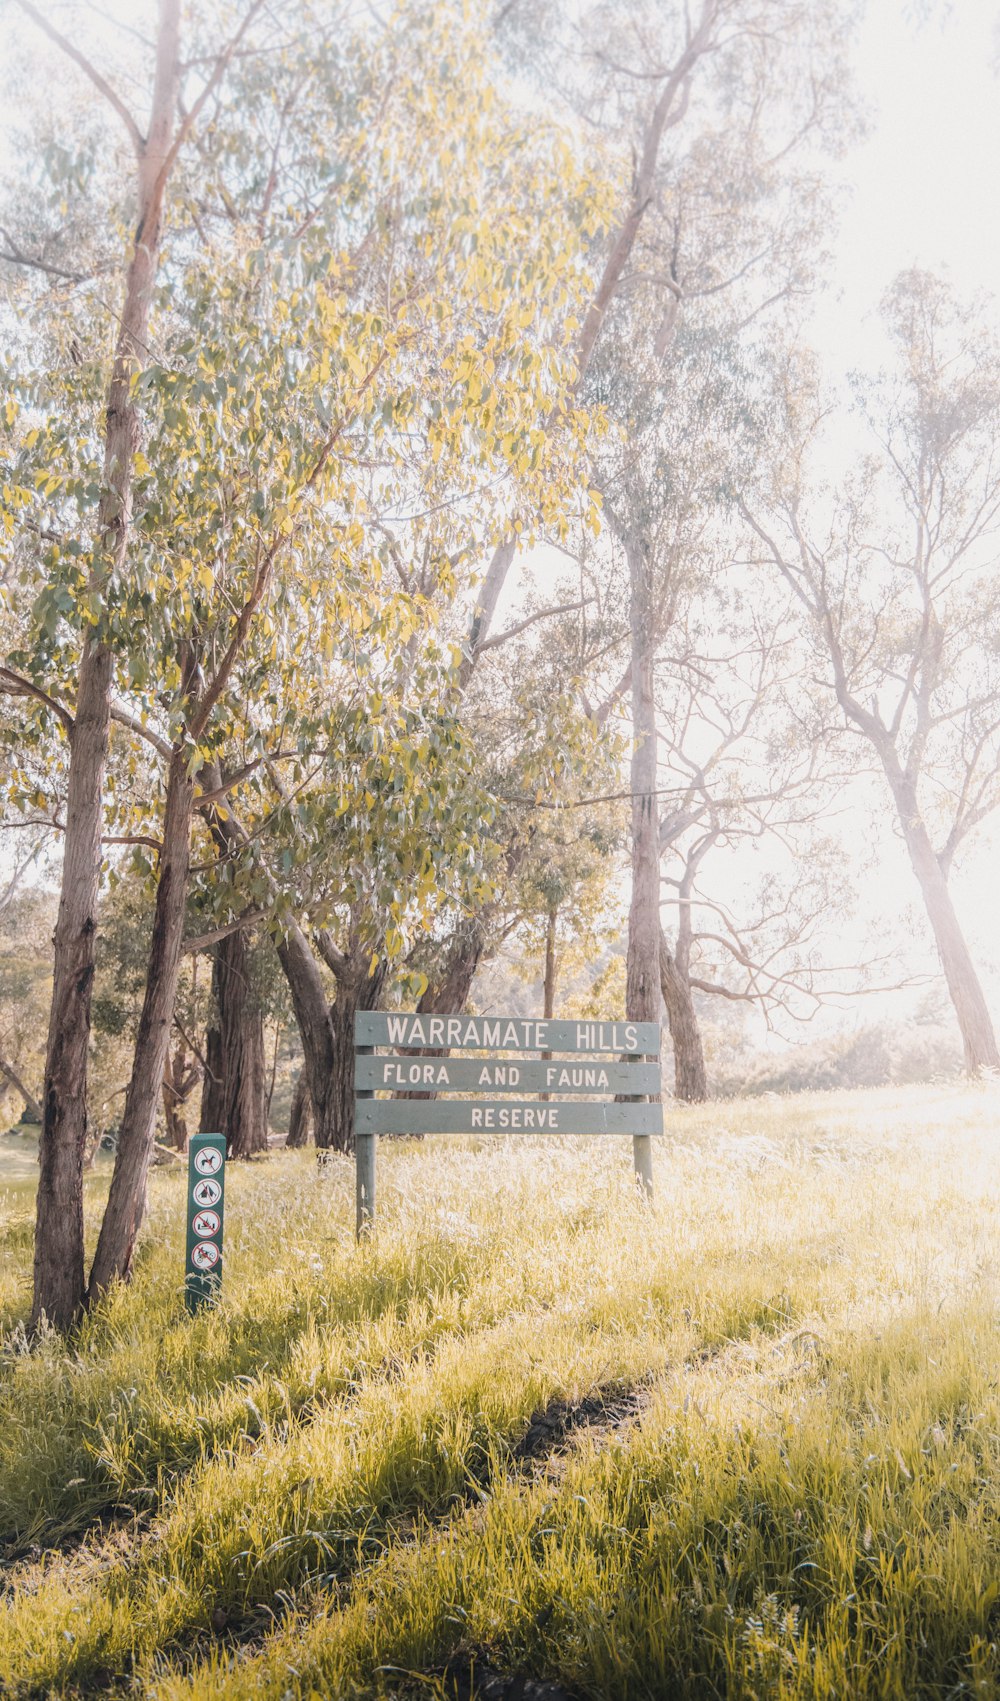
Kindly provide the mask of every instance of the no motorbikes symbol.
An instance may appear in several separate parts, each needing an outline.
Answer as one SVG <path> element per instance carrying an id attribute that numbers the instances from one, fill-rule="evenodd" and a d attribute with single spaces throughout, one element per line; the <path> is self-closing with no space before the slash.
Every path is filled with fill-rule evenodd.
<path id="1" fill-rule="evenodd" d="M 197 1270 L 204 1272 L 213 1271 L 221 1256 L 220 1248 L 215 1242 L 207 1240 L 198 1242 L 192 1250 L 191 1260 Z"/>

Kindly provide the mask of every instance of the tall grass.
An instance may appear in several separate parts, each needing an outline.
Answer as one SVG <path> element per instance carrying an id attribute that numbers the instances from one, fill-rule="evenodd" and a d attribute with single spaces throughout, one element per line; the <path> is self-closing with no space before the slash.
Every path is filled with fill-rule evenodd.
<path id="1" fill-rule="evenodd" d="M 181 1304 L 182 1178 L 158 1174 L 137 1280 L 101 1305 L 69 1344 L 50 1337 L 28 1348 L 13 1317 L 0 1356 L 0 1537 L 8 1557 L 0 1633 L 0 1694 L 259 1698 L 448 1693 L 455 1664 L 550 1677 L 576 1696 L 903 1697 L 1000 1694 L 1000 1385 L 997 1377 L 996 1096 L 984 1089 L 832 1095 L 677 1112 L 657 1154 L 655 1211 L 635 1198 L 623 1142 L 382 1143 L 379 1236 L 359 1249 L 351 1232 L 351 1167 L 344 1161 L 319 1178 L 306 1153 L 234 1169 L 228 1184 L 226 1294 L 218 1309 L 190 1320 Z M 549 1406 L 554 1452 L 531 1458 L 520 1445 L 533 1416 Z M 5 1265 L 25 1258 L 23 1226 L 13 1212 L 4 1232 Z M 559 1434 L 560 1407 L 592 1396 L 577 1427 Z M 639 1391 L 620 1425 L 617 1395 Z"/>

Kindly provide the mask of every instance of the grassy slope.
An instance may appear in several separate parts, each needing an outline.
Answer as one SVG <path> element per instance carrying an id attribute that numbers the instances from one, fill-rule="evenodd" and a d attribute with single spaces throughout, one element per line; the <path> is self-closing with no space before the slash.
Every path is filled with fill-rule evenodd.
<path id="1" fill-rule="evenodd" d="M 848 1093 L 678 1112 L 656 1158 L 657 1206 L 652 1215 L 631 1195 L 624 1142 L 534 1142 L 476 1148 L 456 1141 L 381 1145 L 382 1226 L 375 1246 L 353 1247 L 350 1165 L 318 1177 L 307 1153 L 233 1170 L 228 1191 L 226 1299 L 217 1313 L 188 1321 L 180 1305 L 181 1177 L 157 1173 L 141 1271 L 131 1290 L 114 1294 L 68 1347 L 50 1338 L 27 1353 L 18 1330 L 30 1264 L 30 1178 L 13 1176 L 4 1203 L 0 1309 L 9 1331 L 0 1362 L 0 1535 L 8 1560 L 0 1622 L 0 1694 L 140 1693 L 164 1701 L 443 1693 L 440 1669 L 458 1655 L 558 1680 L 575 1696 L 880 1697 L 1000 1695 L 1000 1390 L 997 1379 L 997 1092 L 944 1090 Z M 517 1456 L 532 1413 L 599 1392 L 610 1418 L 578 1427 L 546 1458 Z M 641 1414 L 615 1427 L 618 1395 L 638 1390 Z M 95 1211 L 107 1178 L 93 1180 Z"/>

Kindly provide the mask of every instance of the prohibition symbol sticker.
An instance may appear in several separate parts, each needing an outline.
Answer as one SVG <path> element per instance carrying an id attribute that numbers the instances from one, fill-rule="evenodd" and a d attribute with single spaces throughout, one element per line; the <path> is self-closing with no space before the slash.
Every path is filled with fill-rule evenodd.
<path id="1" fill-rule="evenodd" d="M 196 1214 L 192 1220 L 192 1228 L 195 1236 L 201 1239 L 210 1239 L 218 1234 L 221 1226 L 221 1219 L 219 1214 L 212 1210 L 202 1210 Z"/>
<path id="2" fill-rule="evenodd" d="M 219 1261 L 221 1255 L 219 1246 L 213 1241 L 205 1240 L 197 1243 L 193 1248 L 191 1254 L 191 1261 L 195 1268 L 203 1272 L 211 1271 Z"/>
<path id="3" fill-rule="evenodd" d="M 215 1174 L 221 1169 L 223 1158 L 221 1152 L 214 1148 L 206 1147 L 198 1151 L 194 1158 L 194 1166 L 198 1173 L 204 1176 L 210 1176 Z"/>
<path id="4" fill-rule="evenodd" d="M 204 1179 L 196 1183 L 192 1191 L 193 1202 L 202 1207 L 208 1207 L 216 1205 L 220 1200 L 222 1191 L 221 1184 L 217 1181 L 210 1179 Z"/>

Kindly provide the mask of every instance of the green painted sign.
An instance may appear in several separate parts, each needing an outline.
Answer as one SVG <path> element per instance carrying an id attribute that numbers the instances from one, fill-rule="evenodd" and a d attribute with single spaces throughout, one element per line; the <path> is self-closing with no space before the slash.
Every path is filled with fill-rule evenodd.
<path id="1" fill-rule="evenodd" d="M 359 1238 L 374 1229 L 376 1138 L 379 1134 L 457 1133 L 462 1134 L 631 1134 L 635 1172 L 643 1196 L 652 1196 L 650 1137 L 663 1129 L 659 1059 L 661 1032 L 659 1023 L 585 1021 L 362 1011 L 355 1018 L 355 1129 L 357 1230 Z M 479 1058 L 452 1058 L 454 1051 L 485 1053 Z M 530 1059 L 509 1054 L 526 1052 L 543 1053 Z M 503 1097 L 536 1092 L 538 1099 Z M 442 1096 L 449 1094 L 477 1094 L 476 1098 Z"/>
<path id="2" fill-rule="evenodd" d="M 225 1136 L 214 1133 L 198 1133 L 190 1139 L 186 1202 L 187 1221 L 185 1296 L 186 1307 L 191 1313 L 217 1298 L 221 1286 L 226 1145 Z"/>
<path id="3" fill-rule="evenodd" d="M 424 1016 L 406 1013 L 358 1012 L 355 1022 L 355 1042 L 357 1046 L 420 1049 L 594 1053 L 659 1057 L 660 1048 L 660 1028 L 658 1023 L 541 1020 L 510 1017 Z"/>
<path id="4" fill-rule="evenodd" d="M 357 1090 L 385 1090 L 397 1092 L 445 1092 L 585 1094 L 615 1094 L 642 1095 L 659 1093 L 661 1083 L 658 1063 L 622 1062 L 601 1058 L 558 1059 L 551 1061 L 435 1057 L 357 1056 L 355 1082 Z"/>
<path id="5" fill-rule="evenodd" d="M 492 1103 L 467 1100 L 407 1101 L 387 1099 L 371 1099 L 356 1103 L 356 1127 L 359 1134 L 446 1133 L 530 1133 L 593 1134 L 616 1133 L 645 1136 L 662 1133 L 662 1104 L 641 1102 L 615 1103 L 529 1101 Z"/>

